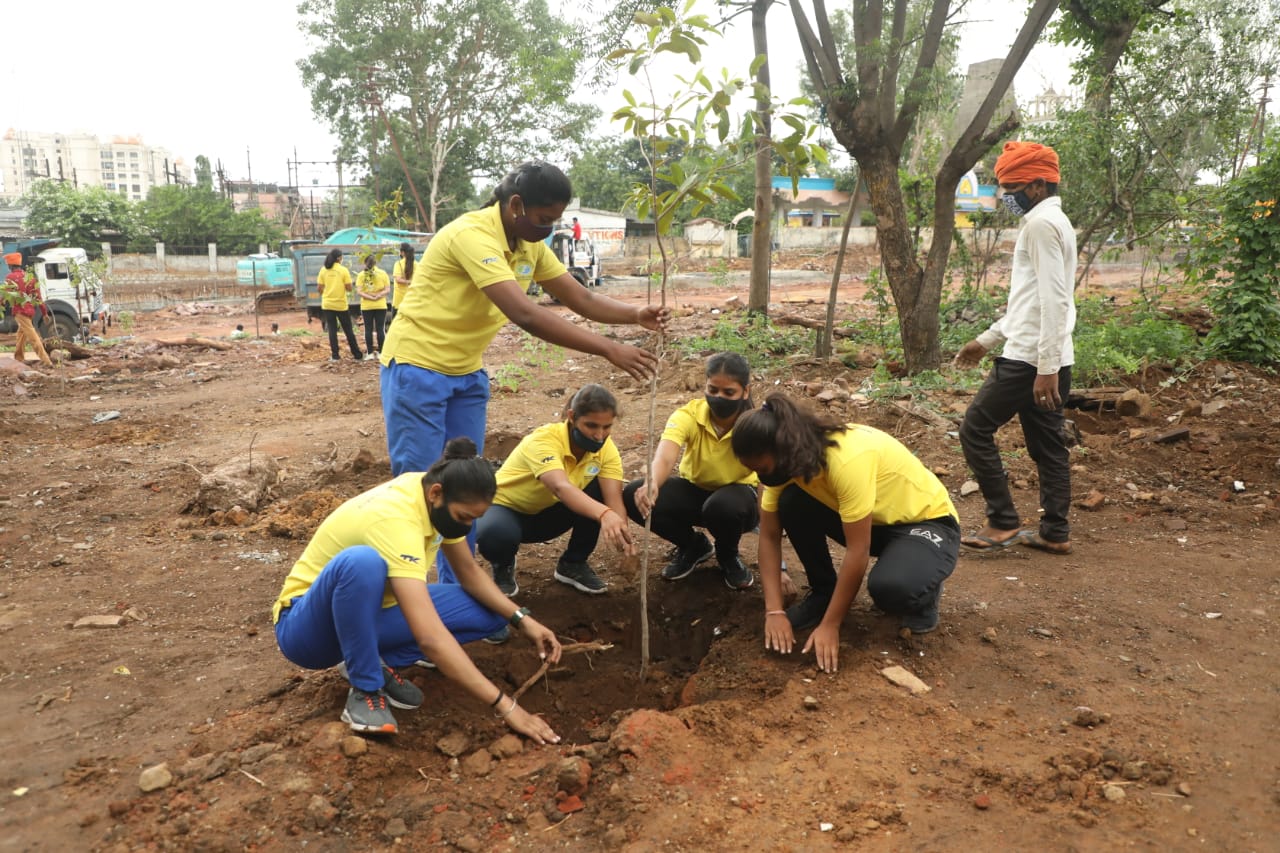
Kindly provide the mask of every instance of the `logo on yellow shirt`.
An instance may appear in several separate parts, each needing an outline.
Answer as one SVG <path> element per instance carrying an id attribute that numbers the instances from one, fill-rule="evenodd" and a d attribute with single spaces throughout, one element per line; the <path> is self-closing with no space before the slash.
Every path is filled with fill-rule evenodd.
<path id="1" fill-rule="evenodd" d="M 493 256 L 485 258 L 480 261 L 484 264 L 490 264 L 495 263 L 499 260 L 497 256 Z"/>
<path id="2" fill-rule="evenodd" d="M 526 261 L 517 265 L 516 270 L 518 277 L 531 277 L 533 272 L 533 268 L 532 264 Z"/>
<path id="3" fill-rule="evenodd" d="M 407 554 L 401 554 L 400 558 L 411 563 L 415 564 L 419 563 L 420 559 L 419 557 Z"/>
<path id="4" fill-rule="evenodd" d="M 587 467 L 586 472 L 588 476 L 594 476 L 598 474 L 600 470 L 600 465 L 593 463 Z"/>

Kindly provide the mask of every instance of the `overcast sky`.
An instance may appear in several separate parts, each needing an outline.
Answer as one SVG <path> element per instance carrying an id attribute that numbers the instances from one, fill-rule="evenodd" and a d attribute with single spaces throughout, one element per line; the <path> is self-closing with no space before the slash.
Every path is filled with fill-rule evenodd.
<path id="1" fill-rule="evenodd" d="M 215 4 L 163 4 L 133 0 L 68 0 L 49 6 L 27 0 L 8 0 L 2 20 L 9 39 L 0 56 L 0 91 L 5 95 L 0 127 L 53 132 L 89 131 L 101 137 L 140 135 L 147 144 L 166 148 L 192 166 L 198 153 L 223 163 L 228 179 L 246 179 L 251 165 L 254 180 L 286 182 L 288 159 L 304 161 L 331 161 L 335 138 L 313 115 L 296 64 L 308 48 L 298 29 L 295 0 L 223 0 Z M 1022 18 L 1002 13 L 1010 4 L 996 0 L 976 0 L 961 52 L 962 63 L 1003 56 Z M 775 8 L 769 18 L 774 89 L 787 96 L 797 94 L 800 57 L 797 36 L 786 6 Z M 1019 99 L 1025 101 L 1051 84 L 1061 92 L 1067 84 L 1066 54 L 1060 48 L 1037 47 L 1015 83 Z M 745 23 L 725 40 L 733 47 L 708 56 L 709 71 L 746 57 L 740 46 L 751 42 Z M 298 176 L 302 185 L 332 182 L 332 167 L 303 165 Z M 606 112 L 618 102 L 617 89 L 586 95 Z M 604 120 L 601 136 L 618 132 Z M 572 9 L 581 5 L 560 0 Z"/>

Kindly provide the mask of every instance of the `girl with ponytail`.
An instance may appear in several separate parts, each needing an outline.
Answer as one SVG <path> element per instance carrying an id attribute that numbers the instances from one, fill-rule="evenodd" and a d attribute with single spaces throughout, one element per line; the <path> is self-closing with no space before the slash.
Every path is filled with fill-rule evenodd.
<path id="1" fill-rule="evenodd" d="M 814 628 L 801 652 L 814 650 L 820 670 L 834 672 L 838 667 L 839 629 L 866 576 L 868 592 L 877 608 L 901 618 L 903 629 L 919 635 L 937 628 L 938 605 L 943 583 L 955 569 L 960 535 L 957 515 L 945 487 L 908 449 L 890 435 L 866 425 L 845 424 L 800 408 L 782 393 L 769 395 L 762 407 L 738 419 L 732 441 L 734 453 L 762 482 L 759 563 L 765 606 L 765 648 L 789 654 L 799 631 Z M 810 590 L 806 598 L 784 610 L 781 583 L 781 540 L 784 530 L 806 572 Z M 832 539 L 847 548 L 839 570 L 835 569 L 826 539 Z M 878 558 L 868 574 L 870 556 Z"/>

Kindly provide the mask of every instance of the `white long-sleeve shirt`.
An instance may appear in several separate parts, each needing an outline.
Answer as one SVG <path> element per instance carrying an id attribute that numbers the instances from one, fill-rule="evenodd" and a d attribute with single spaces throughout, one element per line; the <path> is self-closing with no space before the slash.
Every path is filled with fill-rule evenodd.
<path id="1" fill-rule="evenodd" d="M 1072 337 L 1076 316 L 1074 285 L 1077 262 L 1077 247 L 1075 233 L 1070 222 L 1062 210 L 1060 197 L 1052 196 L 1042 200 L 1025 215 L 1015 246 L 1006 313 L 976 339 L 987 351 L 1004 342 L 1002 357 L 1035 365 L 1038 375 L 1051 375 L 1074 362 Z"/>

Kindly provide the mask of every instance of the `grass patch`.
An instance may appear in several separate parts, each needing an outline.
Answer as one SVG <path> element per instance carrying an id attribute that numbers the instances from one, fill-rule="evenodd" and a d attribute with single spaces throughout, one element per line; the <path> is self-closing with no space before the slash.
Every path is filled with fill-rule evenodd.
<path id="1" fill-rule="evenodd" d="M 683 357 L 700 358 L 715 352 L 736 352 L 746 357 L 755 371 L 779 366 L 785 363 L 787 356 L 813 352 L 815 333 L 790 327 L 775 326 L 765 317 L 754 314 L 721 317 L 708 335 L 683 338 L 675 342 L 674 346 Z"/>

